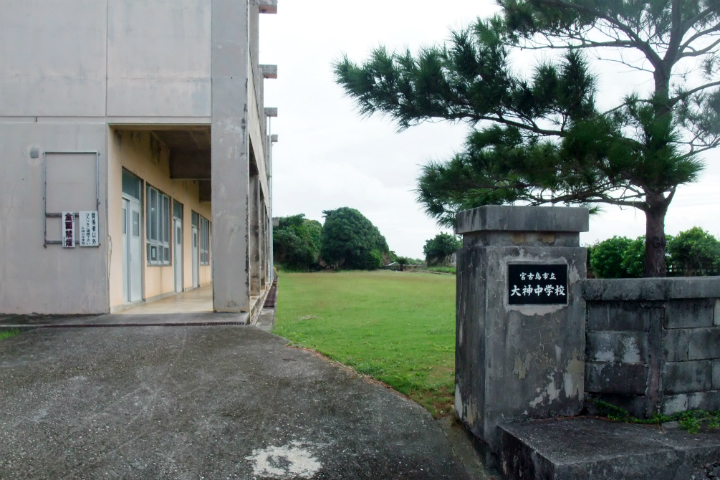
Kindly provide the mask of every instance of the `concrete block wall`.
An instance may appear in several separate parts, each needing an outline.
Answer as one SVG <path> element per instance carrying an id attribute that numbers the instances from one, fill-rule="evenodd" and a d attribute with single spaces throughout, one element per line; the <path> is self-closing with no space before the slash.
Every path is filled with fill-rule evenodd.
<path id="1" fill-rule="evenodd" d="M 689 278 L 653 279 L 587 280 L 583 285 L 583 295 L 587 303 L 586 324 L 586 372 L 585 389 L 588 397 L 600 399 L 626 409 L 635 416 L 646 418 L 657 412 L 669 414 L 690 409 L 720 410 L 720 277 L 688 277 Z"/>

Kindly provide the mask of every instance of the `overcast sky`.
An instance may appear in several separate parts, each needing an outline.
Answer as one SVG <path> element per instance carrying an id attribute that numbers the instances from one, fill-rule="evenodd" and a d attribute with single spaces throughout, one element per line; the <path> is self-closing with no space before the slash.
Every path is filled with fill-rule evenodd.
<path id="1" fill-rule="evenodd" d="M 485 0 L 457 0 L 449 3 L 420 0 L 373 0 L 318 3 L 305 0 L 280 0 L 277 15 L 261 15 L 260 63 L 278 65 L 279 79 L 266 81 L 266 106 L 279 108 L 279 118 L 272 120 L 272 130 L 280 139 L 273 149 L 273 216 L 284 216 L 304 213 L 307 218 L 323 221 L 322 211 L 346 206 L 358 209 L 376 225 L 387 240 L 390 248 L 399 255 L 421 258 L 424 242 L 442 230 L 424 214 L 413 193 L 420 166 L 432 159 L 446 159 L 461 148 L 469 127 L 464 124 L 427 124 L 396 133 L 396 125 L 382 117 L 360 118 L 352 101 L 334 81 L 331 64 L 345 52 L 355 61 L 363 61 L 374 47 L 383 44 L 392 49 L 416 48 L 446 41 L 450 28 L 467 26 L 479 16 L 486 17 L 497 11 L 496 3 Z M 720 154 L 720 149 L 706 156 L 707 168 L 699 183 L 679 189 L 667 215 L 666 230 L 670 235 L 697 225 L 720 237 Z M 618 235 L 634 237 L 644 234 L 644 213 L 605 205 L 603 213 L 591 218 L 590 232 L 581 235 L 584 244 Z M 596 64 L 593 69 L 599 77 L 600 101 L 611 104 L 614 98 L 647 84 L 647 79 L 608 64 Z"/>

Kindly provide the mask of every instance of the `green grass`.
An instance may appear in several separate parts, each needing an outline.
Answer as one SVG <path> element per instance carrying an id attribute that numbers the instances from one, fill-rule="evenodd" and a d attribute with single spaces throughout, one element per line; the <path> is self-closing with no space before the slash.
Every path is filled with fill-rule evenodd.
<path id="1" fill-rule="evenodd" d="M 3 340 L 19 334 L 20 332 L 19 330 L 15 329 L 11 329 L 7 330 L 0 330 L 0 340 Z"/>
<path id="2" fill-rule="evenodd" d="M 455 280 L 453 276 L 376 271 L 372 272 L 306 273 L 285 273 L 280 276 L 276 324 L 274 332 L 303 347 L 312 349 L 389 385 L 424 406 L 436 417 L 451 413 L 454 390 L 455 300 Z"/>

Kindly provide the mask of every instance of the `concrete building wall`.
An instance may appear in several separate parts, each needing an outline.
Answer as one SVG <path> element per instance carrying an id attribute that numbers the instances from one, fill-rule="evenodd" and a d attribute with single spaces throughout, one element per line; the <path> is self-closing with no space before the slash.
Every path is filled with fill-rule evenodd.
<path id="1" fill-rule="evenodd" d="M 268 175 L 266 162 L 263 160 L 266 158 L 262 133 L 259 122 L 253 122 L 248 125 L 248 134 L 251 146 L 257 166 L 259 180 L 261 184 L 261 189 L 265 198 L 268 198 Z M 251 119 L 261 117 L 260 109 L 256 100 L 256 96 L 253 92 L 256 87 L 255 81 L 253 75 L 249 75 L 249 92 L 252 92 L 248 96 L 248 113 Z"/>
<path id="2" fill-rule="evenodd" d="M 208 219 L 213 220 L 210 203 L 199 203 L 199 182 L 190 180 L 171 180 L 170 175 L 170 149 L 150 131 L 112 129 L 109 138 L 109 184 L 108 195 L 110 234 L 114 247 L 110 256 L 110 304 L 112 309 L 123 305 L 122 210 L 122 168 L 126 169 L 143 180 L 143 186 L 150 185 L 183 204 L 183 289 L 192 289 L 192 240 L 191 215 L 193 210 Z M 164 266 L 151 266 L 147 264 L 145 244 L 145 221 L 143 221 L 142 231 L 143 245 L 143 299 L 148 300 L 175 292 L 174 275 L 174 265 Z M 199 280 L 201 286 L 209 284 L 211 280 L 210 265 L 199 267 Z M 146 196 L 144 187 L 143 192 L 143 219 L 145 219 L 145 208 Z"/>
<path id="3" fill-rule="evenodd" d="M 107 0 L 3 0 L 0 4 L 0 116 L 65 116 L 70 117 L 105 116 L 107 15 Z"/>
<path id="4" fill-rule="evenodd" d="M 209 117 L 211 113 L 210 48 L 211 26 L 210 22 L 211 0 L 109 0 L 107 16 L 108 30 L 107 48 L 108 52 L 107 73 L 108 78 L 107 101 L 108 116 L 131 117 Z"/>
<path id="5" fill-rule="evenodd" d="M 100 247 L 66 249 L 58 245 L 44 245 L 44 228 L 47 222 L 49 240 L 61 240 L 60 219 L 45 219 L 43 195 L 43 151 L 63 151 L 96 150 L 100 153 L 100 178 L 107 176 L 105 159 L 106 131 L 105 123 L 54 123 L 12 122 L 0 120 L 0 218 L 2 222 L 0 229 L 0 313 L 33 313 L 84 314 L 104 312 L 108 309 L 108 281 L 106 257 L 108 250 L 106 216 L 100 213 Z M 91 208 L 95 200 L 87 197 L 87 188 L 83 189 L 83 195 L 77 195 L 70 184 L 59 208 L 75 211 Z M 81 160 L 76 155 L 70 157 L 80 161 L 85 168 L 76 174 L 85 178 L 93 175 L 87 169 L 94 169 L 94 155 L 83 155 Z M 100 212 L 104 212 L 106 195 L 105 182 L 100 182 Z M 52 155 L 47 159 L 58 164 L 70 160 L 65 156 Z M 31 149 L 38 149 L 38 158 L 31 158 Z M 52 175 L 48 182 L 54 183 L 57 178 Z"/>
<path id="6" fill-rule="evenodd" d="M 0 116 L 103 117 L 209 117 L 211 113 L 210 49 L 211 25 L 210 20 L 211 0 L 3 0 L 0 4 Z"/>

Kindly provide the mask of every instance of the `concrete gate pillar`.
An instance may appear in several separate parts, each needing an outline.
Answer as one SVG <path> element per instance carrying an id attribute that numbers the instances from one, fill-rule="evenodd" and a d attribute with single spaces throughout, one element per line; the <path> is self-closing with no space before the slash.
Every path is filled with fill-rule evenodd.
<path id="1" fill-rule="evenodd" d="M 211 0 L 212 48 L 211 52 L 212 102 L 211 165 L 213 233 L 212 237 L 213 287 L 213 307 L 216 312 L 249 312 L 248 231 L 249 143 L 247 130 L 249 53 L 248 48 L 248 0 Z"/>
<path id="2" fill-rule="evenodd" d="M 548 207 L 485 206 L 457 214 L 457 233 L 463 234 L 463 247 L 457 254 L 456 371 L 455 409 L 458 416 L 469 428 L 489 454 L 499 450 L 498 425 L 509 421 L 577 415 L 583 407 L 585 339 L 585 308 L 580 282 L 586 278 L 586 249 L 579 246 L 579 232 L 588 230 L 589 216 L 586 208 Z M 492 455 L 486 459 L 492 463 Z"/>

